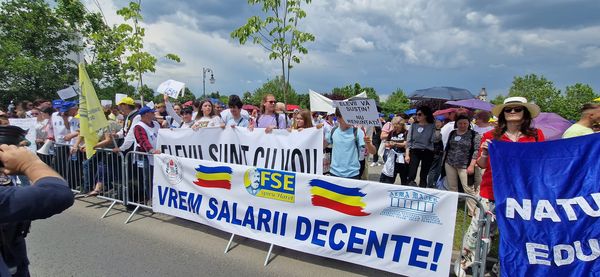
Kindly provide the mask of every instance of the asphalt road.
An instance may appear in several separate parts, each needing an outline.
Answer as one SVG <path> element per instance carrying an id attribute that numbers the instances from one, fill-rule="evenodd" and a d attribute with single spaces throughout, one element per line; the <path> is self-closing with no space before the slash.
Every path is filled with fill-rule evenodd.
<path id="1" fill-rule="evenodd" d="M 200 224 L 160 214 L 153 214 L 148 211 L 144 211 L 134 217 L 131 223 L 123 224 L 128 215 L 123 206 L 116 205 L 106 218 L 100 219 L 109 204 L 99 199 L 82 198 L 76 201 L 73 207 L 61 214 L 45 220 L 35 221 L 27 238 L 29 255 L 31 263 L 30 269 L 33 276 L 312 276 L 393 276 L 389 273 L 358 265 L 283 248 L 275 247 L 269 265 L 263 266 L 269 244 L 237 237 L 229 253 L 223 253 L 230 234 Z M 380 168 L 371 168 L 370 179 L 378 178 Z"/>

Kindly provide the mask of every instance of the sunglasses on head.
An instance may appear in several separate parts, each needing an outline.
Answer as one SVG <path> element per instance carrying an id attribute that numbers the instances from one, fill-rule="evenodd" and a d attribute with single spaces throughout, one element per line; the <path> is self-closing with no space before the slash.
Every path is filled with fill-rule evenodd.
<path id="1" fill-rule="evenodd" d="M 504 114 L 505 113 L 509 113 L 513 112 L 518 113 L 523 111 L 525 109 L 522 107 L 507 107 L 503 109 Z"/>

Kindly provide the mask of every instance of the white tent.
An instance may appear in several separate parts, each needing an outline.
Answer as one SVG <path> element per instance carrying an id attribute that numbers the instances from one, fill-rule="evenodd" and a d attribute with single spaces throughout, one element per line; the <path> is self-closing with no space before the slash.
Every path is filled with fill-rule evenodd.
<path id="1" fill-rule="evenodd" d="M 334 113 L 335 111 L 334 101 L 314 91 L 309 89 L 310 109 L 313 112 L 321 112 Z M 349 99 L 358 98 L 367 98 L 367 94 L 363 90 L 363 92 L 355 96 Z"/>

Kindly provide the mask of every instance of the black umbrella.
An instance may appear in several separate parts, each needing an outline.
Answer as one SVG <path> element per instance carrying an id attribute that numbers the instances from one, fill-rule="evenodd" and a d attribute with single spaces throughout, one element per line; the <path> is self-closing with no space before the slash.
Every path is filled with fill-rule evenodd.
<path id="1" fill-rule="evenodd" d="M 431 87 L 433 88 L 422 89 L 414 91 L 409 97 L 409 99 L 414 100 L 434 99 L 453 100 L 473 99 L 475 97 L 469 90 L 460 88 L 450 87 Z"/>

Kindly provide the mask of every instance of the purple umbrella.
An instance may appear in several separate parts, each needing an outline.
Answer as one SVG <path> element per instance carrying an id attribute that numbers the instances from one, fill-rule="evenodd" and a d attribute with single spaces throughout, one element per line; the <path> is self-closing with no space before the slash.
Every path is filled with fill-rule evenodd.
<path id="1" fill-rule="evenodd" d="M 541 112 L 533 121 L 534 127 L 542 130 L 544 134 L 545 140 L 554 140 L 561 139 L 564 132 L 567 129 L 572 125 L 569 121 L 554 113 L 547 113 Z"/>
<path id="2" fill-rule="evenodd" d="M 464 99 L 466 100 L 451 101 L 447 101 L 446 104 L 456 106 L 472 109 L 491 111 L 494 106 L 493 104 L 477 99 Z"/>

